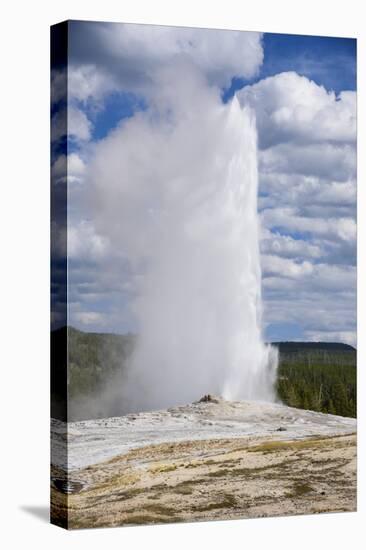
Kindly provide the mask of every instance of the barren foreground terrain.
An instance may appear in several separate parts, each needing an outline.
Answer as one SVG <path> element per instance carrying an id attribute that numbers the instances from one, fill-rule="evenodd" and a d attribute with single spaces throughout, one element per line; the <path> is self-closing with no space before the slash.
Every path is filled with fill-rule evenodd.
<path id="1" fill-rule="evenodd" d="M 73 529 L 79 528 L 218 519 L 228 519 L 356 510 L 356 420 L 294 409 L 280 405 L 244 402 L 228 402 L 215 399 L 209 402 L 198 403 L 161 412 L 145 413 L 118 418 L 62 424 L 53 422 L 52 511 L 53 522 Z M 69 448 L 69 463 L 65 464 L 62 451 L 66 441 Z"/>

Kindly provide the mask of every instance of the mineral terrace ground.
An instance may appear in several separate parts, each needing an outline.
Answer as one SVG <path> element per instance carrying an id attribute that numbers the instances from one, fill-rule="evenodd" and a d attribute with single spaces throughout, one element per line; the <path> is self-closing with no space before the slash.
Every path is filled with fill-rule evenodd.
<path id="1" fill-rule="evenodd" d="M 191 430 L 192 440 L 180 440 L 175 431 L 170 434 L 172 441 L 142 444 L 98 463 L 93 463 L 86 449 L 84 460 L 86 464 L 70 470 L 68 483 L 62 485 L 66 470 L 55 463 L 52 469 L 52 514 L 54 523 L 62 523 L 68 509 L 67 526 L 72 529 L 80 528 L 220 519 L 229 519 L 356 510 L 356 448 L 355 421 L 293 409 L 279 405 L 250 405 L 243 403 L 217 403 L 199 404 L 173 409 L 173 415 L 181 413 L 187 424 L 211 417 L 213 430 L 218 430 L 217 423 L 221 425 L 221 438 L 206 438 L 206 430 L 198 436 Z M 88 441 L 91 449 L 90 432 L 87 438 L 84 432 L 86 427 L 95 434 L 99 420 L 86 423 L 74 423 L 68 436 L 70 448 L 73 440 Z M 238 436 L 236 424 L 246 410 L 246 417 L 251 419 L 261 411 L 263 427 L 258 426 L 256 432 Z M 148 417 L 156 413 L 145 413 L 134 418 L 149 426 L 150 440 L 154 437 Z M 296 423 L 302 426 L 301 436 L 297 439 L 293 432 Z M 268 414 L 273 418 L 273 430 L 268 429 Z M 230 437 L 223 437 L 223 418 Z M 248 423 L 243 431 L 249 432 Z"/>

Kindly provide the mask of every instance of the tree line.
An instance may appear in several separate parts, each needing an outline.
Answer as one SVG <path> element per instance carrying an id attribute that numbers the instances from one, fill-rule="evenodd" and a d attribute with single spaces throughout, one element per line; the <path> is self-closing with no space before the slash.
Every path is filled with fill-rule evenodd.
<path id="1" fill-rule="evenodd" d="M 303 350 L 291 353 L 280 352 L 280 357 L 277 381 L 277 394 L 282 402 L 293 407 L 350 417 L 356 417 L 357 413 L 356 372 L 356 350 L 343 351 Z"/>
<path id="2" fill-rule="evenodd" d="M 350 417 L 356 417 L 357 402 L 356 389 L 356 349 L 342 344 L 288 342 L 276 343 L 279 349 L 279 366 L 276 384 L 277 396 L 285 404 L 293 407 Z M 67 397 L 77 403 L 79 399 L 96 397 L 103 389 L 105 384 L 111 380 L 117 372 L 124 374 L 128 359 L 134 348 L 136 336 L 129 334 L 123 335 L 88 333 L 66 327 L 52 333 L 53 341 L 61 345 L 52 347 L 58 352 L 52 362 L 52 397 L 60 400 L 65 399 L 66 386 L 63 385 L 65 368 L 67 372 Z M 59 352 L 59 347 L 65 347 L 66 340 L 68 345 L 63 358 Z"/>

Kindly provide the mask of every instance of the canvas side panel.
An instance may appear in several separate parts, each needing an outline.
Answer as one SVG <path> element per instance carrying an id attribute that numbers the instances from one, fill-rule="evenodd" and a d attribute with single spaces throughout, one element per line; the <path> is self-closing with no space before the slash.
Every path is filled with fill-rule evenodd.
<path id="1" fill-rule="evenodd" d="M 51 359 L 51 522 L 67 529 L 68 523 L 67 468 L 67 280 L 67 122 L 67 70 L 68 48 L 68 23 L 64 22 L 51 27 L 51 194 Z"/>

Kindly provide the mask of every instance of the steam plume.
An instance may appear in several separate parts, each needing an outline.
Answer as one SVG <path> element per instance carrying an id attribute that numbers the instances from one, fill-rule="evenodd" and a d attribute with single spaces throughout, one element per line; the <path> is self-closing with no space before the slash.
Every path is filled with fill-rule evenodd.
<path id="1" fill-rule="evenodd" d="M 191 401 L 206 393 L 220 394 L 229 399 L 251 399 L 274 400 L 273 387 L 277 359 L 272 348 L 263 343 L 261 332 L 261 281 L 257 205 L 257 141 L 254 115 L 248 108 L 241 108 L 236 98 L 227 104 L 223 103 L 218 89 L 209 85 L 202 75 L 185 58 L 163 67 L 155 76 L 156 85 L 151 87 L 150 108 L 124 122 L 110 135 L 96 146 L 88 175 L 96 207 L 94 216 L 98 232 L 106 236 L 124 258 L 133 282 L 133 310 L 138 328 L 138 342 L 123 380 L 113 380 L 113 398 L 118 394 L 123 412 L 156 409 Z"/>

